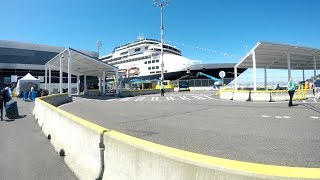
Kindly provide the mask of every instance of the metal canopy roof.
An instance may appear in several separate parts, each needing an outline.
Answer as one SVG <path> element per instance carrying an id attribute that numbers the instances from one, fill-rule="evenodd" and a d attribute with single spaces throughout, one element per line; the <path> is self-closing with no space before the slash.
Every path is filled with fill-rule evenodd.
<path id="1" fill-rule="evenodd" d="M 258 42 L 254 48 L 234 67 L 239 68 L 251 68 L 253 65 L 252 53 L 255 52 L 256 62 L 256 68 L 281 69 L 288 69 L 287 54 L 290 53 L 290 66 L 292 70 L 309 70 L 314 69 L 314 57 L 315 55 L 316 64 L 318 64 L 318 70 L 320 66 L 320 49 L 312 48 L 297 46 L 280 44 L 267 42 Z"/>
<path id="2" fill-rule="evenodd" d="M 71 74 L 76 75 L 81 75 L 94 76 L 99 77 L 97 76 L 102 76 L 102 72 L 106 72 L 106 75 L 113 75 L 116 73 L 117 67 L 107 64 L 91 57 L 81 52 L 71 48 L 67 48 L 56 56 L 46 63 L 46 65 L 50 64 L 51 70 L 61 71 L 60 70 L 60 58 L 61 56 L 63 60 L 62 67 L 62 71 L 66 73 L 68 72 L 68 51 L 70 52 L 71 60 Z"/>

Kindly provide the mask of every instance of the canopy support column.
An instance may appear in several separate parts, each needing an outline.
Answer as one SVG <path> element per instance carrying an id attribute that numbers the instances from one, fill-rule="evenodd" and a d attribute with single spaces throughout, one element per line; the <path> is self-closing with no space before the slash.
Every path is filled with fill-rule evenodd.
<path id="1" fill-rule="evenodd" d="M 314 77 L 313 82 L 315 82 L 317 74 L 316 67 L 316 58 L 314 55 L 313 57 L 314 71 Z"/>
<path id="2" fill-rule="evenodd" d="M 48 72 L 48 68 L 46 63 L 45 66 L 45 90 L 47 90 L 47 80 L 48 76 L 47 78 Z"/>
<path id="3" fill-rule="evenodd" d="M 290 53 L 287 53 L 287 60 L 288 74 L 288 83 L 290 81 L 291 75 L 291 64 Z"/>
<path id="4" fill-rule="evenodd" d="M 71 73 L 72 63 L 72 59 L 70 49 L 68 49 L 68 94 L 70 98 L 71 96 Z"/>
<path id="5" fill-rule="evenodd" d="M 78 73 L 77 78 L 77 95 L 81 94 L 80 93 L 80 76 Z"/>
<path id="6" fill-rule="evenodd" d="M 85 73 L 84 78 L 84 94 L 88 93 L 87 92 L 87 77 Z"/>
<path id="7" fill-rule="evenodd" d="M 253 90 L 256 91 L 257 89 L 256 73 L 256 60 L 255 51 L 252 52 L 253 67 Z"/>
<path id="8" fill-rule="evenodd" d="M 99 93 L 102 93 L 102 86 L 101 77 L 99 76 L 98 78 L 99 82 L 98 80 L 99 86 Z"/>
<path id="9" fill-rule="evenodd" d="M 102 75 L 103 79 L 102 81 L 103 85 L 102 87 L 103 89 L 102 90 L 103 94 L 106 94 L 106 89 L 105 84 L 106 86 L 106 80 L 105 82 L 106 78 L 106 73 L 107 72 L 103 71 L 103 77 Z"/>
<path id="10" fill-rule="evenodd" d="M 305 70 L 303 68 L 302 72 L 303 74 L 303 81 L 305 81 Z"/>
<path id="11" fill-rule="evenodd" d="M 268 90 L 267 83 L 267 68 L 264 68 L 264 86 L 265 90 Z"/>
<path id="12" fill-rule="evenodd" d="M 237 67 L 234 67 L 234 87 L 236 91 L 238 88 L 238 80 L 237 71 Z"/>
<path id="13" fill-rule="evenodd" d="M 59 91 L 61 95 L 63 92 L 62 88 L 63 78 L 63 67 L 62 69 L 63 65 L 63 60 L 61 56 L 60 57 L 60 67 L 59 82 Z"/>
<path id="14" fill-rule="evenodd" d="M 119 94 L 119 87 L 118 89 L 119 80 L 118 75 L 119 77 L 118 70 L 117 68 L 116 71 L 115 77 L 116 83 L 116 96 L 120 95 Z"/>
<path id="15" fill-rule="evenodd" d="M 51 90 L 51 65 L 49 64 L 48 68 L 49 66 L 49 88 L 48 93 L 51 94 L 52 93 Z"/>

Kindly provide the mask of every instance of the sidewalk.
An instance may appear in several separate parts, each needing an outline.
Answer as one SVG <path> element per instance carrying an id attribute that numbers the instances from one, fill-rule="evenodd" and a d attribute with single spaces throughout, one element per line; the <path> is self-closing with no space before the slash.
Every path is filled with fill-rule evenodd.
<path id="1" fill-rule="evenodd" d="M 22 117 L 14 120 L 8 120 L 8 118 L 4 117 L 4 121 L 0 121 L 0 179 L 13 179 L 36 180 L 40 179 L 53 180 L 67 180 L 78 179 L 65 164 L 63 160 L 54 149 L 44 135 L 33 116 L 32 111 L 34 107 L 34 102 L 24 102 L 19 97 L 14 99 L 18 104 L 19 115 Z"/>

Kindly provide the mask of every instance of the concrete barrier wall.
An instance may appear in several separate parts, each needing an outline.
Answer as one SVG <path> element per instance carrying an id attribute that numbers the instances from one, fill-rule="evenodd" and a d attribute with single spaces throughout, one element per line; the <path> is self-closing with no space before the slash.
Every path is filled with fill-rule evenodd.
<path id="1" fill-rule="evenodd" d="M 199 179 L 203 180 L 220 179 L 236 180 L 267 179 L 293 179 L 316 178 L 320 178 L 320 169 L 314 168 L 301 168 L 274 166 L 236 161 L 198 154 L 168 147 L 146 141 L 136 138 L 114 131 L 111 131 L 104 134 L 104 143 L 106 147 L 105 154 L 105 171 L 103 179 L 119 179 L 124 180 L 128 179 L 137 180 L 149 179 L 180 180 L 189 180 Z"/>
<path id="2" fill-rule="evenodd" d="M 51 142 L 56 150 L 60 152 L 63 149 L 65 153 L 65 162 L 76 175 L 81 179 L 96 179 L 100 173 L 101 167 L 101 161 L 105 168 L 103 175 L 103 179 L 130 179 L 134 180 L 151 179 L 171 179 L 175 180 L 202 179 L 229 179 L 233 180 L 268 179 L 320 179 L 320 168 L 314 168 L 283 167 L 243 162 L 207 156 L 168 147 L 143 140 L 114 131 L 111 131 L 61 110 L 44 101 L 52 102 L 53 100 L 50 96 L 45 98 L 37 99 L 35 103 L 34 115 L 38 120 L 42 122 L 42 128 L 46 136 L 51 135 Z M 100 154 L 99 144 L 106 149 Z M 61 102 L 65 102 L 59 98 L 55 98 Z M 52 103 L 58 104 L 56 101 Z M 63 96 L 67 99 L 69 97 Z"/>
<path id="3" fill-rule="evenodd" d="M 47 101 L 57 105 L 60 102 L 64 102 L 68 100 L 68 96 L 63 95 L 59 97 L 48 97 L 36 100 L 34 114 L 40 123 L 43 131 L 46 136 L 51 138 L 50 142 L 58 153 L 64 153 L 65 155 L 64 160 L 69 167 L 76 175 L 79 179 L 95 179 L 98 177 L 100 169 L 100 148 L 99 150 L 100 137 L 107 129 L 101 127 L 59 109 L 44 101 Z M 64 97 L 65 101 L 61 99 Z"/>
<path id="4" fill-rule="evenodd" d="M 233 97 L 232 100 L 244 101 L 249 99 L 249 95 L 251 92 L 251 101 L 287 101 L 289 100 L 289 96 L 287 91 L 285 90 L 265 91 L 252 91 L 242 90 L 238 91 L 230 90 L 221 90 L 220 93 L 220 99 L 232 99 L 229 97 Z M 314 96 L 312 90 L 307 90 L 306 93 L 306 98 L 313 98 Z M 298 99 L 299 93 L 296 91 L 294 95 L 293 99 L 296 100 Z"/>

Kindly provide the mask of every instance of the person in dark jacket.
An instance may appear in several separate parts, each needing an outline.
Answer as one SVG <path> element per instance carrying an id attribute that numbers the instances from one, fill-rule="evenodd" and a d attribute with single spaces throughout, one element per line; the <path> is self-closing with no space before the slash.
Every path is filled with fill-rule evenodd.
<path id="1" fill-rule="evenodd" d="M 3 91 L 1 91 L 0 96 L 0 109 L 1 113 L 0 111 L 1 115 L 1 121 L 3 121 L 3 111 L 4 103 L 3 96 L 2 95 Z"/>

